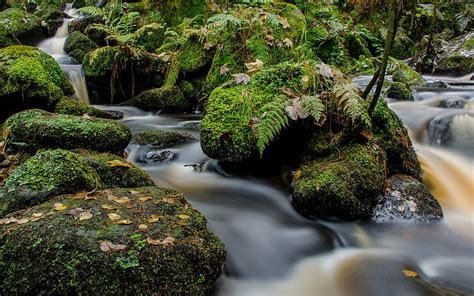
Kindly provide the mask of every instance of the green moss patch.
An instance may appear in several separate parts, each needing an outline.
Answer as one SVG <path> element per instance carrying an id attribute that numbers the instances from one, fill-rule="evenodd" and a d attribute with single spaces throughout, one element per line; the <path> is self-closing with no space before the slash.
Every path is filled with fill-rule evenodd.
<path id="1" fill-rule="evenodd" d="M 155 130 L 146 131 L 142 132 L 136 134 L 132 136 L 131 144 L 142 145 L 151 145 L 159 147 L 163 147 L 173 145 L 186 143 L 197 140 L 193 136 L 187 133 L 181 133 L 173 131 Z"/>

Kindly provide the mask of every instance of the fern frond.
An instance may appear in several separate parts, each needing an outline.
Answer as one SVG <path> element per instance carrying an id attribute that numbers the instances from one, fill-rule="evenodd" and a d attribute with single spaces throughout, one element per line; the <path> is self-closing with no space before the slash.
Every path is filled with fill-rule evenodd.
<path id="1" fill-rule="evenodd" d="M 96 6 L 85 6 L 87 7 L 83 7 L 77 10 L 81 14 L 93 16 L 99 16 L 103 14 L 103 9 L 95 7 Z"/>
<path id="2" fill-rule="evenodd" d="M 278 16 L 272 13 L 267 13 L 265 19 L 268 25 L 275 27 L 278 27 L 283 25 L 283 24 Z"/>
<path id="3" fill-rule="evenodd" d="M 132 33 L 137 30 L 139 21 L 140 19 L 140 14 L 137 12 L 131 12 L 122 16 L 114 27 L 116 31 L 123 35 Z"/>
<path id="4" fill-rule="evenodd" d="M 270 142 L 271 143 L 280 133 L 282 129 L 288 125 L 288 118 L 285 109 L 288 105 L 288 101 L 285 96 L 281 96 L 274 100 L 264 105 L 262 109 L 263 114 L 260 119 L 259 123 L 255 126 L 258 132 L 257 147 L 259 152 L 261 156 Z"/>
<path id="5" fill-rule="evenodd" d="M 222 14 L 217 14 L 207 19 L 207 27 L 211 29 L 215 29 L 225 27 L 229 25 L 231 25 L 237 27 L 241 27 L 243 22 L 242 21 L 242 20 L 230 14 L 224 13 L 220 13 Z"/>
<path id="6" fill-rule="evenodd" d="M 368 102 L 361 97 L 356 89 L 355 85 L 351 84 L 344 84 L 342 85 L 336 85 L 333 89 L 332 93 L 335 100 L 339 109 L 343 112 L 344 116 L 346 117 L 354 123 L 360 123 L 369 129 L 371 126 L 371 121 L 370 116 L 368 112 Z"/>
<path id="7" fill-rule="evenodd" d="M 305 112 L 309 114 L 315 121 L 317 123 L 319 122 L 322 117 L 325 113 L 326 108 L 322 100 L 317 96 L 303 96 L 301 99 L 303 108 Z"/>

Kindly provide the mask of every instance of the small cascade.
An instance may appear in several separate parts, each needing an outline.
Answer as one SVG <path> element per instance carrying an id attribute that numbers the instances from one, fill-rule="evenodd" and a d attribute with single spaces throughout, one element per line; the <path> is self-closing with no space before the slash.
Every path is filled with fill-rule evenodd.
<path id="1" fill-rule="evenodd" d="M 75 91 L 75 96 L 80 100 L 88 104 L 89 104 L 89 97 L 83 69 L 81 64 L 74 64 L 76 61 L 65 53 L 64 48 L 66 40 L 69 35 L 68 26 L 71 21 L 78 17 L 77 10 L 72 7 L 73 3 L 67 3 L 64 12 L 71 18 L 65 18 L 62 25 L 57 30 L 54 36 L 39 43 L 37 47 L 54 58 L 68 77 Z"/>

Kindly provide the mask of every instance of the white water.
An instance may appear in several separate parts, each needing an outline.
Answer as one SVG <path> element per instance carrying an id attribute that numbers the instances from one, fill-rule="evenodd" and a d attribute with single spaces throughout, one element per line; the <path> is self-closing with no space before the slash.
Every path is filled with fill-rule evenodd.
<path id="1" fill-rule="evenodd" d="M 68 24 L 74 19 L 78 17 L 77 10 L 72 7 L 73 3 L 67 3 L 64 12 L 71 18 L 65 18 L 62 25 L 57 30 L 54 36 L 39 43 L 37 47 L 41 50 L 50 55 L 57 61 L 61 68 L 67 75 L 74 89 L 76 97 L 80 100 L 88 104 L 89 104 L 89 97 L 84 73 L 81 65 L 76 65 L 64 64 L 63 62 L 69 58 L 71 58 L 64 52 L 64 47 L 66 40 L 69 35 L 68 28 Z"/>
<path id="2" fill-rule="evenodd" d="M 474 295 L 474 176 L 473 163 L 474 155 L 470 153 L 472 137 L 471 112 L 474 89 L 465 86 L 463 90 L 419 90 L 417 94 L 418 102 L 391 103 L 392 107 L 409 127 L 424 173 L 425 181 L 442 205 L 446 217 L 442 223 L 430 225 L 339 223 L 327 221 L 309 221 L 299 215 L 291 206 L 290 195 L 282 185 L 269 180 L 221 176 L 218 163 L 207 158 L 202 152 L 198 142 L 162 148 L 128 146 L 129 160 L 136 163 L 151 175 L 157 184 L 174 188 L 185 193 L 187 199 L 208 218 L 209 226 L 223 241 L 228 252 L 227 274 L 220 279 L 215 295 L 257 296 L 262 295 L 290 296 L 331 295 Z M 172 116 L 155 114 L 130 107 L 99 107 L 124 113 L 124 121 L 134 132 L 157 129 L 187 131 L 199 139 L 199 131 L 192 126 L 200 120 L 196 115 Z M 156 166 L 139 163 L 140 156 L 153 149 L 170 150 L 178 154 L 171 164 Z M 454 93 L 462 96 L 467 103 L 465 109 L 444 109 L 437 107 L 443 96 L 450 97 Z M 449 125 L 432 125 L 432 121 L 441 116 L 452 116 Z M 402 270 L 414 270 L 420 277 L 407 277 Z M 429 127 L 435 135 L 440 137 L 441 141 L 430 141 Z M 196 170 L 183 165 L 205 163 Z"/>

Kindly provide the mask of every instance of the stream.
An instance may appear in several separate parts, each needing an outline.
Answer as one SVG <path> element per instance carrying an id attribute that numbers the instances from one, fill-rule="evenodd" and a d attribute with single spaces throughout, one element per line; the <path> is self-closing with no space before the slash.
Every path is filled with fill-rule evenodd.
<path id="1" fill-rule="evenodd" d="M 469 80 L 472 75 L 458 78 L 425 76 L 426 81 L 444 81 L 447 88 L 419 88 L 415 90 L 415 102 L 390 102 L 390 107 L 401 117 L 408 129 L 423 168 L 425 182 L 442 205 L 446 218 L 439 224 L 428 225 L 347 223 L 323 220 L 311 221 L 298 214 L 291 205 L 291 195 L 283 183 L 258 178 L 227 175 L 220 167 L 218 161 L 208 158 L 201 150 L 199 141 L 168 147 L 160 147 L 129 145 L 126 150 L 129 160 L 147 172 L 158 185 L 173 188 L 184 193 L 188 201 L 207 217 L 209 227 L 225 244 L 228 253 L 227 272 L 218 283 L 215 295 L 298 295 L 474 295 L 474 289 L 474 143 L 474 82 Z M 122 120 L 134 133 L 147 130 L 169 130 L 187 132 L 199 139 L 201 114 L 162 115 L 125 106 L 95 106 L 99 109 L 123 113 Z M 65 11 L 70 16 L 58 30 L 55 36 L 42 42 L 38 47 L 55 58 L 71 80 L 78 99 L 88 102 L 87 90 L 81 64 L 71 64 L 63 48 L 68 33 L 67 24 L 77 16 L 69 3 Z M 174 156 L 159 165 L 142 162 L 147 153 L 163 153 Z M 360 88 L 365 86 L 371 77 L 359 77 L 353 80 Z"/>
<path id="2" fill-rule="evenodd" d="M 162 148 L 131 145 L 127 148 L 128 159 L 149 173 L 157 184 L 184 192 L 188 200 L 208 218 L 210 228 L 223 240 L 228 252 L 227 274 L 219 282 L 216 295 L 449 295 L 472 295 L 474 291 L 474 180 L 473 175 L 474 145 L 474 84 L 465 78 L 425 77 L 428 81 L 440 79 L 448 83 L 448 89 L 420 88 L 415 91 L 416 102 L 391 102 L 390 106 L 402 119 L 408 128 L 423 168 L 425 181 L 443 206 L 445 218 L 441 224 L 425 225 L 347 223 L 326 221 L 310 221 L 298 214 L 291 206 L 291 196 L 285 187 L 277 183 L 250 177 L 227 176 L 222 173 L 217 161 L 207 158 L 203 153 L 198 142 Z M 200 114 L 164 115 L 147 112 L 131 107 L 96 106 L 104 110 L 124 113 L 123 122 L 135 132 L 147 130 L 170 130 L 187 132 L 199 139 Z M 151 151 L 171 151 L 175 157 L 164 165 L 147 165 L 140 160 Z M 353 82 L 362 87 L 369 78 L 360 77 Z M 403 270 L 416 272 L 417 277 L 407 276 Z M 201 164 L 198 169 L 184 165 Z"/>

